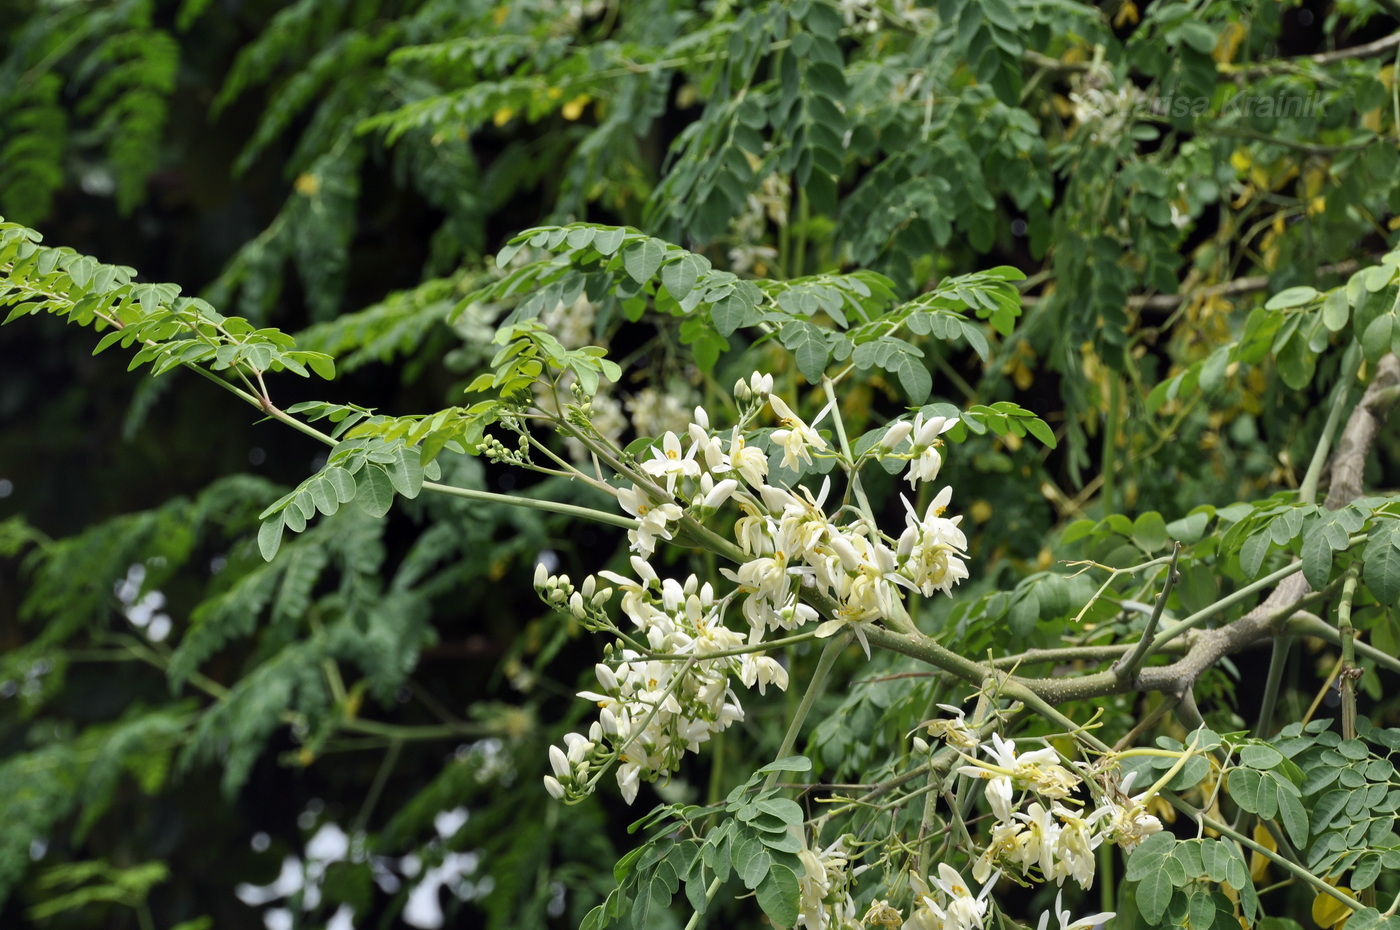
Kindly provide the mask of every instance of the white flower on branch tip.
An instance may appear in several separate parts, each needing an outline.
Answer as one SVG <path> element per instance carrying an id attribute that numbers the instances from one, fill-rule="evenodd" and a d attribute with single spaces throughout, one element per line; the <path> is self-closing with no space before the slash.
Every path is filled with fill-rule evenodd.
<path id="1" fill-rule="evenodd" d="M 621 488 L 617 490 L 619 502 L 623 509 L 638 520 L 637 528 L 628 531 L 631 549 L 648 559 L 654 552 L 657 539 L 672 540 L 668 525 L 679 521 L 683 514 L 679 506 L 673 503 L 652 504 L 645 493 L 635 488 Z"/>
<path id="2" fill-rule="evenodd" d="M 810 930 L 824 930 L 831 925 L 833 915 L 843 928 L 855 920 L 855 904 L 848 890 L 851 877 L 862 869 L 851 870 L 845 835 L 819 851 L 806 846 L 797 853 L 806 873 L 799 880 L 799 914 L 795 927 Z"/>
<path id="3" fill-rule="evenodd" d="M 814 429 L 803 421 L 778 396 L 770 396 L 769 403 L 782 428 L 773 431 L 771 437 L 772 441 L 782 446 L 784 453 L 782 461 L 783 467 L 795 471 L 799 470 L 799 464 L 812 464 L 810 447 L 822 452 L 827 449 L 826 443 Z M 829 408 L 829 404 L 816 419 L 818 423 Z"/>
<path id="4" fill-rule="evenodd" d="M 1105 829 L 1108 838 L 1124 849 L 1131 851 L 1148 836 L 1162 831 L 1163 827 L 1159 818 L 1146 812 L 1147 793 L 1145 792 L 1123 802 L 1111 797 L 1104 799 L 1095 814 L 1109 821 Z M 1129 773 L 1120 790 L 1126 793 L 1138 773 Z"/>
<path id="5" fill-rule="evenodd" d="M 652 448 L 653 458 L 640 464 L 642 470 L 652 477 L 664 477 L 667 491 L 673 493 L 677 477 L 698 477 L 700 473 L 700 465 L 694 459 L 697 447 L 693 442 L 688 452 L 682 452 L 680 440 L 674 432 L 668 431 L 663 436 L 661 448 Z"/>
<path id="6" fill-rule="evenodd" d="M 1027 785 L 1048 798 L 1057 799 L 1067 797 L 1082 780 L 1062 765 L 1055 750 L 1048 747 L 1022 754 L 1017 752 L 1015 743 L 993 732 L 990 743 L 984 743 L 981 748 L 991 759 L 991 765 L 986 765 L 971 757 L 965 757 L 970 764 L 960 767 L 959 773 L 985 778 L 1009 776 Z"/>
<path id="7" fill-rule="evenodd" d="M 958 871 L 946 863 L 939 863 L 937 876 L 929 876 L 929 884 L 917 875 L 912 880 L 916 895 L 916 911 L 903 923 L 904 930 L 973 930 L 981 927 L 988 907 L 987 898 L 1000 873 L 992 875 L 975 898 Z"/>
<path id="8" fill-rule="evenodd" d="M 757 686 L 761 695 L 766 693 L 766 686 L 771 683 L 784 692 L 788 688 L 789 678 L 787 670 L 777 660 L 765 655 L 749 654 L 742 657 L 740 681 L 747 687 Z"/>
<path id="9" fill-rule="evenodd" d="M 949 519 L 942 516 L 951 498 L 952 487 L 946 487 L 934 498 L 921 519 L 907 498 L 901 497 L 907 511 L 906 528 L 899 538 L 897 552 L 904 565 L 905 573 L 926 597 L 938 591 L 951 595 L 951 587 L 970 576 L 963 558 L 968 541 L 959 527 L 961 516 Z"/>
<path id="10" fill-rule="evenodd" d="M 890 450 L 895 449 L 909 436 L 913 429 L 913 424 L 907 420 L 899 420 L 890 426 L 881 440 L 880 445 L 881 449 Z"/>
<path id="11" fill-rule="evenodd" d="M 965 712 L 957 706 L 946 704 L 937 704 L 938 708 L 951 715 L 945 719 L 934 719 L 923 724 L 929 734 L 939 737 L 953 747 L 966 753 L 974 751 L 980 743 L 978 736 L 968 726 L 965 719 Z"/>
<path id="12" fill-rule="evenodd" d="M 1116 912 L 1103 912 L 1091 915 L 1071 921 L 1071 915 L 1068 909 L 1062 908 L 1061 893 L 1057 892 L 1054 911 L 1043 913 L 1037 925 L 1037 930 L 1090 930 L 1100 926 L 1116 916 Z M 1057 924 L 1052 928 L 1049 923 L 1053 914 Z"/>
<path id="13" fill-rule="evenodd" d="M 938 451 L 938 436 L 954 427 L 959 420 L 935 416 L 925 420 L 921 412 L 916 417 L 912 426 L 913 440 L 913 457 L 905 477 L 913 487 L 919 481 L 936 481 L 943 459 Z"/>
<path id="14" fill-rule="evenodd" d="M 903 922 L 903 916 L 900 910 L 890 905 L 886 899 L 875 899 L 870 905 L 861 921 L 861 925 L 891 928 L 900 927 Z"/>
<path id="15" fill-rule="evenodd" d="M 1103 842 L 1103 836 L 1094 830 L 1091 824 L 1083 815 L 1060 804 L 1053 804 L 1052 811 L 1061 823 L 1054 847 L 1055 863 L 1053 874 L 1046 876 L 1062 884 L 1066 877 L 1072 878 L 1085 890 L 1092 886 L 1096 865 L 1094 850 Z"/>

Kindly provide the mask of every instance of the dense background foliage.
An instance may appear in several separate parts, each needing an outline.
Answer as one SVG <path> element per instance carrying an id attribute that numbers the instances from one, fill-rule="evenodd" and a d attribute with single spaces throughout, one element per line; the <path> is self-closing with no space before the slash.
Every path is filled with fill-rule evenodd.
<path id="1" fill-rule="evenodd" d="M 1400 578 L 1383 498 L 1320 502 L 1317 469 L 1400 336 L 1396 305 L 1400 9 L 1366 0 L 1326 3 L 821 0 L 762 4 L 638 2 L 10 2 L 0 28 L 0 214 L 76 251 L 203 297 L 223 313 L 293 334 L 313 378 L 268 374 L 277 403 L 362 404 L 390 417 L 438 411 L 493 365 L 495 327 L 523 305 L 569 348 L 598 344 L 621 369 L 591 402 L 596 426 L 619 445 L 685 428 L 696 405 L 731 412 L 730 384 L 759 368 L 807 415 L 821 407 L 820 372 L 858 363 L 839 391 L 845 427 L 856 436 L 924 403 L 1029 411 L 1051 427 L 1053 443 L 990 415 L 944 454 L 969 543 L 970 580 L 914 610 L 920 627 L 963 656 L 1130 642 L 1142 634 L 1173 539 L 1186 543 L 1167 615 L 1183 619 L 1301 556 L 1308 583 L 1335 596 L 1366 552 L 1351 622 L 1364 640 L 1358 689 L 1376 728 L 1400 723 L 1385 657 L 1400 654 Z M 272 563 L 259 553 L 259 514 L 327 463 L 325 448 L 186 371 L 126 373 L 131 354 L 37 314 L 8 325 L 0 342 L 0 645 L 0 921 L 58 927 L 164 927 L 357 926 L 574 926 L 615 887 L 610 865 L 639 842 L 613 789 L 567 809 L 543 794 L 547 746 L 588 723 L 580 701 L 603 644 L 531 592 L 536 561 L 574 576 L 627 565 L 625 530 L 495 501 L 423 493 L 379 518 L 350 505 L 284 539 Z M 1080 723 L 1101 710 L 1099 739 L 1184 739 L 1200 717 L 1222 734 L 1298 721 L 1334 704 L 1338 649 L 1314 637 L 1276 660 L 1281 686 L 1265 694 L 1266 650 L 1225 658 L 1185 684 L 1064 705 Z M 915 725 L 974 692 L 906 657 L 847 649 L 799 744 L 825 782 L 874 783 L 904 769 Z M 636 817 L 657 801 L 715 803 L 772 757 L 802 690 L 750 699 L 747 726 L 716 739 L 666 786 L 643 786 Z M 574 221 L 640 229 L 634 280 L 580 295 L 553 273 L 595 262 L 589 240 L 542 237 L 501 253 L 523 228 Z M 448 449 L 436 459 L 444 484 L 617 511 L 596 491 Z M 1079 912 L 1127 907 L 1137 879 L 1106 859 Z M 1293 881 L 1262 897 L 1266 913 L 1307 923 L 1316 892 Z M 1369 488 L 1389 487 L 1396 442 L 1382 431 L 1366 457 Z M 900 521 L 902 480 L 868 477 L 876 510 Z M 1031 924 L 1051 899 L 1008 887 L 1001 906 Z M 810 676 L 820 649 L 808 642 L 785 652 L 795 684 Z M 1090 671 L 1105 657 L 1086 653 L 1072 666 L 1022 660 L 1029 675 Z M 682 548 L 666 554 L 675 573 L 714 571 L 713 558 Z M 435 451 L 482 425 L 468 417 L 436 424 Z M 861 319 L 902 314 L 899 336 L 862 336 Z M 723 903 L 712 923 L 761 919 L 752 900 Z M 1379 879 L 1379 910 L 1395 895 L 1395 863 L 1374 853 Z M 1221 628 L 1260 603 L 1267 587 L 1209 617 Z M 1360 860 L 1313 866 L 1359 886 Z M 168 305 L 171 294 L 149 289 L 131 298 L 143 312 Z M 1270 820 L 1282 805 L 1248 796 L 1242 810 Z M 757 285 L 705 291 L 725 270 Z M 1298 733 L 1301 772 L 1324 750 Z M 387 466 L 394 494 L 422 480 Z M 662 239 L 705 258 L 670 263 Z M 1151 569 L 1110 575 L 1067 560 Z M 124 282 L 75 278 L 95 295 Z M 655 927 L 687 920 L 684 898 Z M 1354 848 L 1389 849 L 1384 829 Z M 1258 865 L 1259 889 L 1287 878 Z"/>

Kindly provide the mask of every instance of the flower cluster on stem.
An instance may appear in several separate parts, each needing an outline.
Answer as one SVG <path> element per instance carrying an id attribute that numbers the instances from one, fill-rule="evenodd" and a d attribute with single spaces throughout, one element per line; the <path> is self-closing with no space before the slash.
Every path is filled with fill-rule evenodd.
<path id="1" fill-rule="evenodd" d="M 803 631 L 822 639 L 851 627 L 864 644 L 863 628 L 872 622 L 910 631 L 914 625 L 904 601 L 910 592 L 947 594 L 968 576 L 960 517 L 946 517 L 953 489 L 941 488 L 921 512 L 905 497 L 906 523 L 896 538 L 874 524 L 859 485 L 859 466 L 880 457 L 907 461 L 910 486 L 936 480 L 942 464 L 940 437 L 957 421 L 920 415 L 892 423 L 884 441 L 853 461 L 848 449 L 834 449 L 818 428 L 835 406 L 831 403 L 809 423 L 773 391 L 773 376 L 756 373 L 734 386 L 737 420 L 726 429 L 714 427 L 705 408 L 697 408 L 684 433 L 669 431 L 639 461 L 609 454 L 629 482 L 613 488 L 620 507 L 636 521 L 629 531 L 633 577 L 605 570 L 587 578 L 577 591 L 567 577 L 538 573 L 535 587 L 549 604 L 572 613 L 586 628 L 617 634 L 619 641 L 598 669 L 599 687 L 579 694 L 599 707 L 597 727 L 568 739 L 551 757 L 553 772 L 544 782 L 552 795 L 572 801 L 593 791 L 599 771 L 613 764 L 624 798 L 634 800 L 640 782 L 664 777 L 677 770 L 681 757 L 744 716 L 731 682 L 752 688 L 788 688 L 788 669 L 765 647 L 770 638 Z M 723 538 L 737 564 L 720 572 L 733 588 L 723 593 L 692 575 L 684 581 L 661 578 L 651 562 L 658 546 L 703 528 L 733 527 Z M 815 493 L 803 483 L 769 482 L 773 470 L 803 473 L 821 458 L 836 458 L 863 507 L 836 504 L 829 475 Z M 811 603 L 836 605 L 824 618 Z"/>

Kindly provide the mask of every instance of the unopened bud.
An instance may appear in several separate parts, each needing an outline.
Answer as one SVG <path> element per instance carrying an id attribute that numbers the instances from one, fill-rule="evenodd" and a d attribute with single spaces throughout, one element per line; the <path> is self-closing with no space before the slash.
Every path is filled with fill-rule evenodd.
<path id="1" fill-rule="evenodd" d="M 544 561 L 536 562 L 534 573 L 533 582 L 535 589 L 540 590 L 544 588 L 548 579 L 548 572 Z"/>
<path id="2" fill-rule="evenodd" d="M 739 485 L 736 479 L 730 478 L 719 482 L 707 492 L 703 501 L 703 506 L 708 509 L 716 509 L 729 499 Z"/>
<path id="3" fill-rule="evenodd" d="M 912 423 L 906 420 L 897 422 L 890 427 L 880 442 L 880 446 L 885 449 L 894 449 L 909 436 L 913 428 Z"/>
<path id="4" fill-rule="evenodd" d="M 830 545 L 840 559 L 845 569 L 849 572 L 858 571 L 862 561 L 860 555 L 852 544 L 842 536 L 838 534 L 832 534 L 829 540 Z"/>
<path id="5" fill-rule="evenodd" d="M 556 776 L 561 778 L 566 777 L 571 773 L 571 764 L 565 752 L 556 745 L 550 745 L 548 752 L 550 764 Z"/>
<path id="6" fill-rule="evenodd" d="M 936 416 L 930 418 L 922 424 L 914 440 L 915 446 L 920 448 L 929 446 L 948 426 L 949 422 L 947 418 Z"/>
<path id="7" fill-rule="evenodd" d="M 557 800 L 563 800 L 565 793 L 564 788 L 558 779 L 550 775 L 543 776 L 544 785 L 548 793 Z"/>

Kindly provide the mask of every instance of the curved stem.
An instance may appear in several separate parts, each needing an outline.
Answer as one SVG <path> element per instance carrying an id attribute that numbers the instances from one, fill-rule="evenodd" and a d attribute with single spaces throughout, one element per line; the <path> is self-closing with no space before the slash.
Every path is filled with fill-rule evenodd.
<path id="1" fill-rule="evenodd" d="M 1321 474 L 1351 393 L 1351 387 L 1356 371 L 1354 343 L 1342 365 L 1342 374 L 1335 388 L 1328 416 L 1299 490 L 1299 501 L 1306 504 L 1315 503 Z"/>
<path id="2" fill-rule="evenodd" d="M 1147 624 L 1132 653 L 1113 665 L 1113 671 L 1120 679 L 1131 680 L 1137 676 L 1152 644 L 1154 635 L 1170 594 L 1179 576 L 1177 569 L 1177 562 L 1181 548 L 1181 544 L 1178 540 L 1174 545 L 1165 582 Z"/>
<path id="3" fill-rule="evenodd" d="M 1236 831 L 1227 825 L 1217 821 L 1183 801 L 1170 791 L 1164 789 L 1160 794 L 1180 811 L 1203 826 L 1216 831 L 1269 860 L 1299 880 L 1342 903 L 1350 910 L 1360 910 L 1362 906 L 1360 902 L 1345 895 L 1304 868 Z"/>
<path id="4" fill-rule="evenodd" d="M 1282 676 L 1293 640 L 1286 636 L 1278 636 L 1273 639 L 1269 669 L 1261 704 L 1260 715 L 1254 731 L 1254 737 L 1261 739 L 1268 739 L 1272 726 L 1272 721 Z"/>
<path id="5" fill-rule="evenodd" d="M 1241 588 L 1192 615 L 1165 629 L 1154 638 L 1147 652 L 1148 657 L 1159 650 L 1162 646 L 1200 624 L 1211 617 L 1246 599 L 1257 592 L 1273 586 L 1287 577 L 1301 571 L 1300 563 L 1293 562 Z"/>
<path id="6" fill-rule="evenodd" d="M 824 689 L 827 678 L 836 659 L 853 638 L 853 632 L 847 631 L 829 640 L 820 654 L 817 665 L 809 681 L 801 702 L 788 726 L 776 756 L 777 760 L 792 755 L 802 727 L 816 701 Z M 776 784 L 780 773 L 775 771 L 769 773 L 764 785 L 765 789 L 771 788 Z"/>

